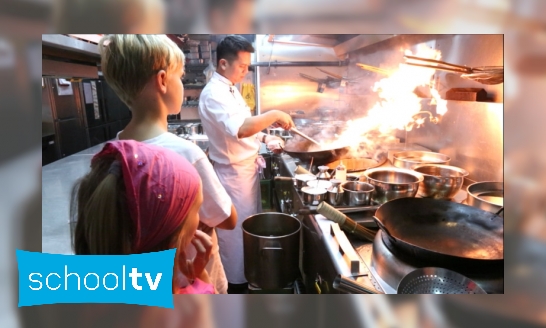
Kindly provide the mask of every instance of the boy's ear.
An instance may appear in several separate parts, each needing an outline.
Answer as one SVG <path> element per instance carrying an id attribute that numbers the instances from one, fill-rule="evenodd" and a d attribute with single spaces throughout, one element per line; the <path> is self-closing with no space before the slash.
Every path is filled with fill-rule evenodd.
<path id="1" fill-rule="evenodd" d="M 218 68 L 219 67 L 223 70 L 225 70 L 227 67 L 227 60 L 225 59 L 220 59 L 218 64 Z"/>
<path id="2" fill-rule="evenodd" d="M 154 81 L 159 91 L 160 90 L 164 95 L 167 91 L 167 75 L 165 70 L 160 70 L 154 77 L 155 81 Z"/>

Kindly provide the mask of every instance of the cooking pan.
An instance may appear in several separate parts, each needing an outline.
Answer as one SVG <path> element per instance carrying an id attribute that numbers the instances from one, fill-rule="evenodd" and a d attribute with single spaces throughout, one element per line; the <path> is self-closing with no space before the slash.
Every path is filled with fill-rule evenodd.
<path id="1" fill-rule="evenodd" d="M 400 198 L 385 203 L 377 210 L 374 219 L 379 227 L 383 231 L 382 238 L 386 246 L 396 255 L 420 261 L 428 265 L 445 265 L 451 267 L 459 265 L 477 265 L 476 269 L 486 267 L 502 270 L 503 260 L 503 218 L 497 215 L 474 207 L 449 201 L 425 198 Z"/>
<path id="2" fill-rule="evenodd" d="M 288 143 L 283 149 L 284 152 L 293 158 L 297 158 L 305 162 L 308 162 L 312 159 L 314 159 L 314 163 L 319 164 L 323 164 L 332 162 L 341 158 L 349 152 L 350 148 L 349 146 L 338 148 L 326 149 L 314 151 L 295 151 L 293 147 L 295 147 L 293 143 Z M 311 142 L 307 141 L 305 145 L 304 143 L 303 149 L 309 149 Z"/>

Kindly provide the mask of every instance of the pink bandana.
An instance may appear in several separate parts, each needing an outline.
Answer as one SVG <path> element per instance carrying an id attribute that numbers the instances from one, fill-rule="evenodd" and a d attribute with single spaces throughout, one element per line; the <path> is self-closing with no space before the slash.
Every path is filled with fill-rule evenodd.
<path id="1" fill-rule="evenodd" d="M 142 253 L 148 251 L 171 235 L 179 226 L 187 214 L 197 195 L 200 184 L 200 179 L 197 171 L 187 160 L 175 152 L 161 147 L 130 140 L 120 140 L 107 143 L 101 151 L 93 157 L 92 164 L 99 158 L 115 156 L 116 160 L 109 170 L 116 171 L 117 160 L 121 168 L 121 172 L 125 186 L 129 213 L 134 225 L 134 243 L 132 249 L 132 253 Z"/>

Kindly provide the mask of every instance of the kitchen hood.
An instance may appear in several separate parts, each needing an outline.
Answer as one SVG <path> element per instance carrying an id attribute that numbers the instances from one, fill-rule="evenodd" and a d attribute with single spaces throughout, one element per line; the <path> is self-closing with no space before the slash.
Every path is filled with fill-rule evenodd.
<path id="1" fill-rule="evenodd" d="M 74 80 L 78 80 L 84 78 L 98 78 L 98 65 L 100 65 L 100 55 L 97 44 L 93 42 L 84 41 L 76 38 L 64 35 L 58 35 L 46 34 L 42 36 L 42 76 L 46 77 L 63 78 Z"/>

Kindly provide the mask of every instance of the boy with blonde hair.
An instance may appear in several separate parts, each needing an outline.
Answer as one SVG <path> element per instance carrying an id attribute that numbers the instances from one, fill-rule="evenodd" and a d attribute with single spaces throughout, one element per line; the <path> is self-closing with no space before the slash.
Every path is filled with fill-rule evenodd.
<path id="1" fill-rule="evenodd" d="M 183 156 L 195 167 L 201 178 L 203 191 L 203 204 L 199 211 L 200 227 L 211 235 L 213 242 L 211 257 L 206 269 L 218 293 L 227 293 L 227 282 L 223 266 L 220 260 L 217 237 L 213 227 L 229 230 L 233 229 L 237 220 L 237 213 L 230 198 L 221 184 L 205 154 L 197 145 L 168 132 L 167 125 L 167 115 L 180 113 L 184 92 L 182 81 L 184 74 L 184 55 L 180 48 L 165 35 L 106 35 L 99 43 L 102 71 L 106 80 L 116 93 L 128 106 L 132 113 L 132 118 L 124 130 L 118 133 L 117 139 L 131 139 L 168 148 Z"/>

